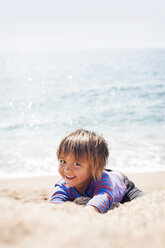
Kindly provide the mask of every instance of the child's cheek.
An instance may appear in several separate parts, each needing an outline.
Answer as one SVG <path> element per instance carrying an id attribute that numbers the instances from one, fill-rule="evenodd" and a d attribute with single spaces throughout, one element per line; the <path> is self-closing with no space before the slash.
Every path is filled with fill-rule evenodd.
<path id="1" fill-rule="evenodd" d="M 63 168 L 60 166 L 59 165 L 58 171 L 60 174 L 61 176 L 63 173 Z"/>

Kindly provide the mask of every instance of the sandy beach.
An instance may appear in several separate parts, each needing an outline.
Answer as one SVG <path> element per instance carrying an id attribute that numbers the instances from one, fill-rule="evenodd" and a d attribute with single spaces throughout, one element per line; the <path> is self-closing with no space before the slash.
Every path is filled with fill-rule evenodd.
<path id="1" fill-rule="evenodd" d="M 133 247 L 142 248 L 155 247 L 164 248 L 165 240 L 165 172 L 155 172 L 151 173 L 145 173 L 127 174 L 135 183 L 139 187 L 147 194 L 143 197 L 123 205 L 120 204 L 119 207 L 109 211 L 105 214 L 93 213 L 86 211 L 84 207 L 71 202 L 55 205 L 49 203 L 50 196 L 53 192 L 53 186 L 59 177 L 39 177 L 16 179 L 6 179 L 0 180 L 0 247 L 15 247 L 19 248 L 40 247 L 63 247 L 61 248 L 70 247 L 88 247 L 92 248 L 99 247 L 112 247 L 116 248 L 120 247 L 124 248 Z"/>

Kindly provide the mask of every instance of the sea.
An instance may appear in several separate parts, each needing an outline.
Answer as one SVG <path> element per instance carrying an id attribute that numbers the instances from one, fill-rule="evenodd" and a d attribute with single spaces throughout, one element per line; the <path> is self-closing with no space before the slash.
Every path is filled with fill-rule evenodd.
<path id="1" fill-rule="evenodd" d="M 57 50 L 19 51 L 0 50 L 0 178 L 14 178 L 34 176 L 57 175 L 58 171 L 58 162 L 56 158 L 56 150 L 61 139 L 70 132 L 78 128 L 82 128 L 96 132 L 104 137 L 109 144 L 110 155 L 107 167 L 125 172 L 148 172 L 165 170 L 165 49 L 134 49 L 88 50 L 84 49 L 68 50 Z"/>

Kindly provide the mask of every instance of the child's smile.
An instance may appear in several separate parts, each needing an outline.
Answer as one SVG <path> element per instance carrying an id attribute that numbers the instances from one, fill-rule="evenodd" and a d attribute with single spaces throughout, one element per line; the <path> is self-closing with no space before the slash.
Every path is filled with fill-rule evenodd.
<path id="1" fill-rule="evenodd" d="M 75 179 L 76 177 L 75 176 L 71 177 L 73 176 L 69 176 L 65 175 L 66 179 L 71 180 Z"/>
<path id="2" fill-rule="evenodd" d="M 69 155 L 65 156 L 61 155 L 59 159 L 59 172 L 62 177 L 65 181 L 68 186 L 70 187 L 74 187 L 78 192 L 78 193 L 83 194 L 85 190 L 88 186 L 90 182 L 92 175 L 91 168 L 87 160 L 85 160 L 77 161 L 73 155 Z"/>

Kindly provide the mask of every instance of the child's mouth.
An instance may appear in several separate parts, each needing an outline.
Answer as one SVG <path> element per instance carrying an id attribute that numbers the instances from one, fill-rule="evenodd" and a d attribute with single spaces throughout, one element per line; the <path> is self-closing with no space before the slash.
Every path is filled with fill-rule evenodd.
<path id="1" fill-rule="evenodd" d="M 72 180 L 76 178 L 75 176 L 66 176 L 65 174 L 66 179 L 68 180 Z"/>

